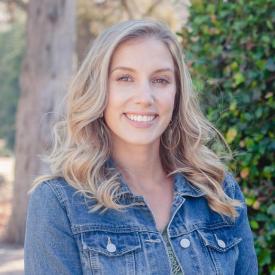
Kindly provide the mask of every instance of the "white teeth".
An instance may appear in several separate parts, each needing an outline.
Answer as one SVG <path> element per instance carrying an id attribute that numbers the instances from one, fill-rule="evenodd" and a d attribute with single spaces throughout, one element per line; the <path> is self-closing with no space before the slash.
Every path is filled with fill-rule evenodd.
<path id="1" fill-rule="evenodd" d="M 145 122 L 151 121 L 156 117 L 153 115 L 149 116 L 145 115 L 138 115 L 130 114 L 126 114 L 126 115 L 130 120 L 134 121 Z"/>

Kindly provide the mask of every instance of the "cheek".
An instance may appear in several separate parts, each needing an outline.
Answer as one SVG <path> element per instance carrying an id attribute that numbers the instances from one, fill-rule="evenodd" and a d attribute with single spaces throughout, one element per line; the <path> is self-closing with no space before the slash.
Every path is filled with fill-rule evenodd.
<path id="1" fill-rule="evenodd" d="M 162 106 L 165 111 L 171 113 L 173 112 L 175 103 L 175 92 L 170 92 L 172 93 L 168 93 L 162 98 L 161 103 Z"/>
<path id="2" fill-rule="evenodd" d="M 108 127 L 112 129 L 118 122 L 121 118 L 125 109 L 125 96 L 123 96 L 123 94 L 116 90 L 109 90 L 108 93 L 107 105 L 104 112 L 104 118 L 106 123 Z"/>
<path id="3" fill-rule="evenodd" d="M 106 108 L 105 113 L 118 112 L 118 108 L 121 106 L 122 102 L 122 98 L 119 94 L 114 91 L 110 90 L 108 93 L 108 97 L 107 104 Z"/>

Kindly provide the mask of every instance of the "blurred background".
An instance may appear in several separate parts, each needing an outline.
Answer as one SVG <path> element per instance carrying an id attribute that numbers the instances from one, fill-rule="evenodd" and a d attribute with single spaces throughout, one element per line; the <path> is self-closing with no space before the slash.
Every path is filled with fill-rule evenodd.
<path id="1" fill-rule="evenodd" d="M 245 195 L 251 227 L 253 231 L 260 270 L 260 274 L 275 274 L 274 248 L 275 224 L 274 182 L 275 168 L 274 162 L 275 136 L 274 104 L 275 76 L 275 0 L 228 1 L 142 0 L 0 0 L 0 274 L 23 274 L 23 249 L 28 192 L 35 177 L 49 170 L 41 161 L 40 156 L 49 148 L 51 127 L 60 115 L 59 110 L 69 82 L 97 35 L 107 27 L 117 22 L 128 19 L 153 18 L 166 22 L 177 35 L 182 47 L 192 76 L 194 87 L 199 96 L 204 114 L 224 135 L 234 153 L 234 160 L 227 163 L 234 173 Z"/>

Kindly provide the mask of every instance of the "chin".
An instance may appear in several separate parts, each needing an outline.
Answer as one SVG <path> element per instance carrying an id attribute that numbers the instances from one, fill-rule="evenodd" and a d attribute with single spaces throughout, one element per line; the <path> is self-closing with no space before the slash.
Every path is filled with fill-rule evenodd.
<path id="1" fill-rule="evenodd" d="M 134 146 L 151 146 L 157 141 L 132 141 L 134 142 L 130 142 L 128 143 Z"/>
<path id="2" fill-rule="evenodd" d="M 161 137 L 152 138 L 151 136 L 150 138 L 142 137 L 134 136 L 136 137 L 123 137 L 125 138 L 119 137 L 120 143 L 127 145 L 138 146 L 145 146 L 152 145 L 159 142 L 160 138 Z"/>

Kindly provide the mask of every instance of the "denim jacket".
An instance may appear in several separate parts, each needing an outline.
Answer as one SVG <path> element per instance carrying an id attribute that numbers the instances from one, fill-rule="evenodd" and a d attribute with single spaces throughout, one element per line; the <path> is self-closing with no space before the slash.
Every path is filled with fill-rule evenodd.
<path id="1" fill-rule="evenodd" d="M 107 275 L 171 275 L 171 268 L 165 244 L 161 234 L 157 229 L 153 216 L 142 196 L 135 196 L 130 190 L 125 182 L 121 181 L 121 189 L 124 194 L 121 198 L 121 203 L 126 204 L 133 202 L 140 202 L 139 206 L 132 206 L 123 212 L 110 209 L 102 214 L 98 212 L 89 212 L 89 206 L 95 203 L 92 199 L 85 198 L 62 178 L 46 181 L 39 185 L 31 195 L 28 212 L 25 242 L 25 275 L 55 274 L 74 275 L 82 274 Z M 231 174 L 227 174 L 223 183 L 223 187 L 227 196 L 243 201 L 243 207 L 237 209 L 241 215 L 234 221 L 215 212 L 210 209 L 202 191 L 193 186 L 181 173 L 174 175 L 174 197 L 171 210 L 170 220 L 167 227 L 168 237 L 175 255 L 185 275 L 254 275 L 258 274 L 257 260 L 253 243 L 253 236 L 249 225 L 244 198 L 239 186 Z"/>

